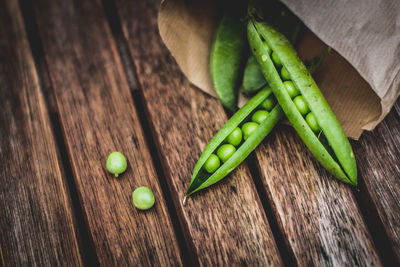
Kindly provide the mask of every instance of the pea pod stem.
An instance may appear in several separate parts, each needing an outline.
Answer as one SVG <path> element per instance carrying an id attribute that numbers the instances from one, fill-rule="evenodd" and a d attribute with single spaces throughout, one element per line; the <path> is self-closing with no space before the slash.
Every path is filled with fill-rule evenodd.
<path id="1" fill-rule="evenodd" d="M 251 18 L 248 24 L 248 38 L 251 49 L 262 69 L 262 71 L 280 105 L 291 123 L 311 152 L 324 167 L 338 178 L 344 182 L 357 185 L 357 170 L 353 152 L 349 142 L 339 122 L 312 78 L 307 69 L 301 61 L 287 39 L 281 34 L 267 24 L 258 22 Z M 274 51 L 277 55 L 294 83 L 307 103 L 310 109 L 314 114 L 321 128 L 323 135 L 328 140 L 325 147 L 308 125 L 298 110 L 287 92 L 282 80 L 270 56 L 269 50 Z"/>

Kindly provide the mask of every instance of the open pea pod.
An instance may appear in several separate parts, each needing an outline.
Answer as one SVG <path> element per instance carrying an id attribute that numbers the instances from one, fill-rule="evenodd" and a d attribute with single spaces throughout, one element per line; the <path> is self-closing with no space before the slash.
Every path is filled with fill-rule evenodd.
<path id="1" fill-rule="evenodd" d="M 241 163 L 261 142 L 270 132 L 283 116 L 283 112 L 279 105 L 275 104 L 273 98 L 271 88 L 264 88 L 244 105 L 241 109 L 237 111 L 217 133 L 208 144 L 204 150 L 195 166 L 191 182 L 185 195 L 188 196 L 199 190 L 207 187 L 221 180 Z M 268 115 L 262 120 L 251 134 L 244 141 L 240 141 L 235 152 L 212 173 L 207 172 L 204 166 L 206 162 L 222 145 L 227 143 L 228 136 L 236 129 L 242 127 L 249 122 L 257 116 L 253 115 L 258 111 L 267 111 Z"/>
<path id="2" fill-rule="evenodd" d="M 261 67 L 263 73 L 275 96 L 287 117 L 299 135 L 315 157 L 326 169 L 342 181 L 353 185 L 357 185 L 357 170 L 354 155 L 350 144 L 339 122 L 308 71 L 297 55 L 290 43 L 283 35 L 267 24 L 258 22 L 252 19 L 248 23 L 248 39 L 251 50 Z M 277 57 L 279 61 L 279 64 L 275 62 Z M 273 57 L 271 53 L 275 53 Z M 313 118 L 308 119 L 309 116 Z"/>

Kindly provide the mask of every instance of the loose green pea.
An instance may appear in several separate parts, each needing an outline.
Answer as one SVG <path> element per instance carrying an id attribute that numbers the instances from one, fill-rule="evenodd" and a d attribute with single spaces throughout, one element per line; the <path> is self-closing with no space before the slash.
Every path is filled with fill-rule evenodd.
<path id="1" fill-rule="evenodd" d="M 310 112 L 306 115 L 305 119 L 307 123 L 314 132 L 319 132 L 321 129 L 316 119 L 315 115 L 311 112 Z"/>
<path id="2" fill-rule="evenodd" d="M 259 124 L 261 124 L 268 116 L 269 112 L 265 110 L 259 110 L 255 112 L 252 116 L 252 121 L 257 122 Z"/>
<path id="3" fill-rule="evenodd" d="M 224 162 L 225 162 L 233 155 L 236 150 L 236 149 L 233 145 L 229 144 L 225 144 L 218 148 L 217 153 L 218 157 Z"/>
<path id="4" fill-rule="evenodd" d="M 293 82 L 291 81 L 286 81 L 282 83 L 286 86 L 285 87 L 287 92 L 292 99 L 296 96 L 300 94 L 299 90 L 297 88 Z"/>
<path id="5" fill-rule="evenodd" d="M 272 56 L 271 56 L 274 63 L 277 67 L 281 67 L 282 65 L 282 64 L 277 55 L 275 52 L 272 52 Z"/>
<path id="6" fill-rule="evenodd" d="M 276 100 L 275 99 L 272 95 L 270 96 L 261 103 L 261 107 L 262 107 L 267 110 L 270 111 L 273 109 L 276 103 Z"/>
<path id="7" fill-rule="evenodd" d="M 243 123 L 242 130 L 245 141 L 257 128 L 258 126 L 258 123 L 254 122 L 248 122 L 244 124 Z"/>
<path id="8" fill-rule="evenodd" d="M 210 156 L 204 164 L 204 166 L 205 170 L 209 173 L 213 173 L 214 172 L 219 168 L 220 164 L 220 160 L 217 155 L 213 154 L 210 155 Z"/>
<path id="9" fill-rule="evenodd" d="M 236 127 L 228 136 L 226 141 L 231 144 L 235 146 L 237 146 L 241 143 L 242 139 L 242 132 L 240 128 L 238 127 Z"/>
<path id="10" fill-rule="evenodd" d="M 126 170 L 127 166 L 127 162 L 125 156 L 120 152 L 114 152 L 110 153 L 106 161 L 106 167 L 109 172 L 114 174 L 116 178 L 117 176 L 122 173 Z"/>
<path id="11" fill-rule="evenodd" d="M 293 101 L 299 111 L 302 115 L 306 115 L 310 110 L 303 96 L 302 97 L 301 95 L 294 98 Z"/>
<path id="12" fill-rule="evenodd" d="M 286 68 L 284 67 L 282 67 L 281 72 L 281 76 L 283 80 L 290 80 L 290 77 L 288 72 Z"/>
<path id="13" fill-rule="evenodd" d="M 152 191 L 147 187 L 146 186 L 142 186 L 135 189 L 132 194 L 132 200 L 135 207 L 141 210 L 145 210 L 149 209 L 154 205 L 155 201 L 154 195 Z"/>

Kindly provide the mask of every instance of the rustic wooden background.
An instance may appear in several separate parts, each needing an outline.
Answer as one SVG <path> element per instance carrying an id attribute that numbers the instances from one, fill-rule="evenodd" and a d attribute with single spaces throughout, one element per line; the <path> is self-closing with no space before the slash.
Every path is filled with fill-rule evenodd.
<path id="1" fill-rule="evenodd" d="M 392 266 L 400 263 L 400 100 L 382 123 L 372 132 L 365 132 L 360 140 L 352 142 L 358 163 L 360 185 L 354 189 L 335 180 L 314 160 L 290 126 L 279 126 L 242 165 L 220 184 L 197 194 L 183 208 L 181 200 L 189 183 L 194 165 L 206 144 L 228 118 L 220 103 L 189 84 L 160 40 L 157 28 L 158 0 L 70 0 L 0 0 L 0 264 L 4 266 L 130 266 L 134 265 L 157 266 L 267 265 L 334 266 Z M 130 195 L 134 188 L 142 185 L 150 186 L 156 195 L 156 206 L 145 213 L 132 207 Z M 115 150 L 123 152 L 129 160 L 128 170 L 118 180 L 105 171 L 104 164 L 107 154 Z"/>

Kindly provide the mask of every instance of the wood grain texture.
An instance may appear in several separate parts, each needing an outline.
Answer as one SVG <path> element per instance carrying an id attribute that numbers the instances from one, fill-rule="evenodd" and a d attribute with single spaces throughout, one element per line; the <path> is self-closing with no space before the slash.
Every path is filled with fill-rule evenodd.
<path id="1" fill-rule="evenodd" d="M 280 126 L 261 145 L 256 151 L 256 155 L 263 183 L 269 200 L 272 204 L 274 213 L 287 245 L 293 253 L 296 262 L 301 266 L 380 266 L 381 263 L 369 232 L 365 224 L 349 185 L 340 182 L 327 172 L 323 168 L 313 157 L 296 133 L 290 126 Z"/>
<path id="2" fill-rule="evenodd" d="M 26 35 L 24 26 L 17 0 L 0 1 L 0 134 L 0 245 L 0 266 L 82 266 L 82 261 L 75 229 L 76 225 L 64 174 L 61 170 L 55 142 L 46 105 L 40 88 L 37 74 Z"/>
<path id="3" fill-rule="evenodd" d="M 399 99 L 391 112 L 379 126 L 372 132 L 365 132 L 362 136 L 359 142 L 354 142 L 355 153 L 357 155 L 359 171 L 361 179 L 360 192 L 359 192 L 362 205 L 368 212 L 374 228 L 378 222 L 380 225 L 375 228 L 378 230 L 378 235 L 385 235 L 385 239 L 389 240 L 388 245 L 395 257 L 392 261 L 396 261 L 400 265 L 400 100 Z M 379 232 L 382 227 L 383 233 Z M 384 239 L 383 242 L 388 242 Z"/>
<path id="4" fill-rule="evenodd" d="M 178 266 L 182 265 L 181 256 L 177 241 L 158 180 L 143 134 L 122 66 L 100 1 L 65 1 L 42 0 L 33 2 L 40 34 L 59 113 L 65 139 L 84 215 L 100 265 L 105 266 Z M 130 195 L 137 186 L 147 186 L 153 190 L 157 202 L 152 209 L 145 212 L 134 209 Z M 105 160 L 111 151 L 120 151 L 128 158 L 128 170 L 117 179 L 105 170 Z"/>
<path id="5" fill-rule="evenodd" d="M 124 35 L 128 41 L 128 45 L 138 74 L 138 80 L 142 89 L 144 103 L 166 176 L 178 215 L 185 231 L 186 241 L 198 263 L 203 266 L 222 265 L 246 265 L 253 266 L 278 265 L 282 264 L 277 248 L 263 209 L 246 165 L 242 165 L 222 182 L 189 198 L 186 207 L 181 202 L 191 178 L 193 168 L 206 144 L 227 119 L 219 102 L 201 92 L 189 84 L 180 71 L 176 63 L 161 42 L 157 29 L 157 10 L 159 1 L 115 1 L 121 21 Z"/>

